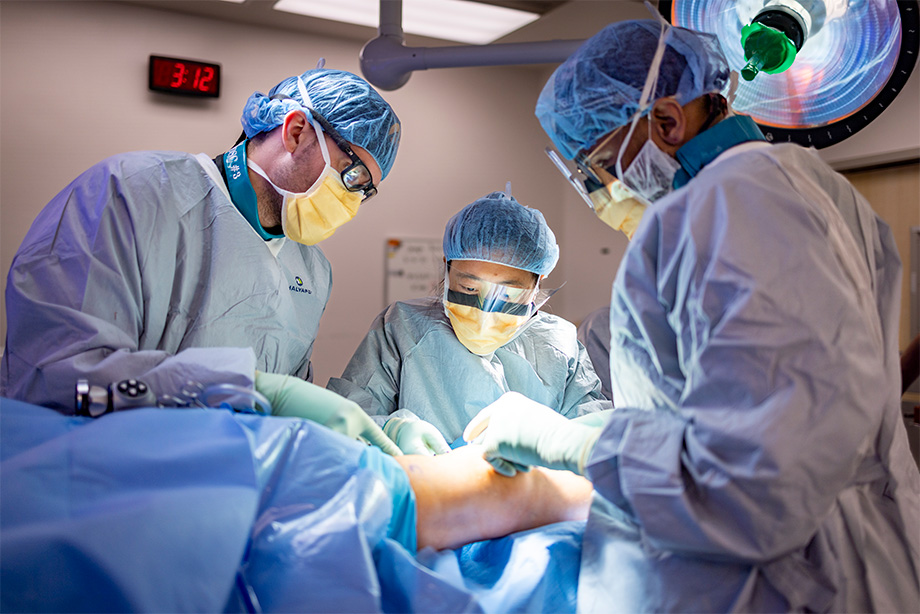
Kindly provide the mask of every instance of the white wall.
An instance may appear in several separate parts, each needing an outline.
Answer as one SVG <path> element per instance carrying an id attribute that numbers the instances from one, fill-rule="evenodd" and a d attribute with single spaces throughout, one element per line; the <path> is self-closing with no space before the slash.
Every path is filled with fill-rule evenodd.
<path id="1" fill-rule="evenodd" d="M 106 156 L 128 150 L 173 149 L 217 155 L 231 146 L 240 132 L 239 115 L 245 100 L 255 90 L 265 91 L 281 79 L 313 67 L 320 56 L 327 58 L 327 66 L 359 73 L 358 54 L 363 41 L 333 39 L 184 15 L 125 3 L 2 0 L 0 6 L 0 271 L 4 280 L 15 252 L 39 209 L 80 172 Z M 359 216 L 322 245 L 334 269 L 333 295 L 322 321 L 314 353 L 317 384 L 339 374 L 384 301 L 384 240 L 389 237 L 440 237 L 447 218 L 470 201 L 511 181 L 517 199 L 544 212 L 561 245 L 561 260 L 545 287 L 565 285 L 548 307 L 573 322 L 609 301 L 610 284 L 627 241 L 601 224 L 560 177 L 542 151 L 549 143 L 533 116 L 534 102 L 548 74 L 547 67 L 495 67 L 416 72 L 402 89 L 383 93 L 405 124 L 397 163 L 378 195 Z M 849 168 L 883 159 L 916 157 L 920 151 L 918 73 L 915 69 L 906 93 L 866 129 L 821 153 L 833 163 Z M 150 54 L 171 55 L 222 63 L 223 87 L 219 100 L 188 101 L 146 91 L 147 59 Z M 618 4 L 634 12 L 639 3 L 580 2 L 592 9 Z M 5 304 L 0 301 L 0 336 L 6 338 Z M 597 22 L 598 30 L 612 16 L 605 14 Z M 558 38 L 572 38 L 562 30 Z M 559 10 L 575 11 L 574 4 Z"/>

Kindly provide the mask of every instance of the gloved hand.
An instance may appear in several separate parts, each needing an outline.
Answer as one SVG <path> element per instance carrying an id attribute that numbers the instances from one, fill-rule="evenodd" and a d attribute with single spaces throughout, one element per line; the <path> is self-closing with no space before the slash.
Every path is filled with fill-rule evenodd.
<path id="1" fill-rule="evenodd" d="M 395 456 L 403 455 L 399 449 L 356 403 L 326 389 L 292 376 L 260 372 L 256 371 L 255 388 L 268 399 L 272 407 L 272 414 L 276 416 L 295 417 L 311 420 L 352 438 L 362 438 L 386 453 Z"/>
<path id="2" fill-rule="evenodd" d="M 403 409 L 394 413 L 384 425 L 383 432 L 406 454 L 416 454 L 432 456 L 450 452 L 450 446 L 437 428 L 430 423 L 420 419 L 411 411 Z"/>
<path id="3" fill-rule="evenodd" d="M 510 477 L 519 471 L 527 471 L 531 465 L 538 465 L 554 469 L 565 469 L 583 475 L 585 465 L 601 433 L 603 426 L 586 424 L 566 418 L 550 408 L 515 392 L 508 392 L 484 409 L 469 423 L 464 432 L 464 439 L 485 446 L 484 456 L 497 472 Z"/>

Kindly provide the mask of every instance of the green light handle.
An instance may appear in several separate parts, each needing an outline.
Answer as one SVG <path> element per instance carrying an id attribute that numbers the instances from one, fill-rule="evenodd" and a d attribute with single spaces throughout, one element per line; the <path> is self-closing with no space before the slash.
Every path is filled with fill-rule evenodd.
<path id="1" fill-rule="evenodd" d="M 741 73 L 744 79 L 750 81 L 760 72 L 771 74 L 782 72 L 791 66 L 796 56 L 797 51 L 795 45 L 783 32 L 756 22 L 743 27 L 741 41 L 747 63 Z"/>

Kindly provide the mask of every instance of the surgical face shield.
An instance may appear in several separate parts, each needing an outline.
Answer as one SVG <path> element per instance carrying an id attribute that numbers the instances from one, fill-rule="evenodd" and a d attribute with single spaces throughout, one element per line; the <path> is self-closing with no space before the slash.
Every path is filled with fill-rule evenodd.
<path id="1" fill-rule="evenodd" d="M 463 272 L 459 268 L 448 263 L 445 275 L 443 301 L 446 314 L 458 339 L 472 353 L 483 356 L 488 355 L 512 339 L 519 330 L 549 297 L 540 298 L 539 282 L 527 287 L 494 283 Z"/>

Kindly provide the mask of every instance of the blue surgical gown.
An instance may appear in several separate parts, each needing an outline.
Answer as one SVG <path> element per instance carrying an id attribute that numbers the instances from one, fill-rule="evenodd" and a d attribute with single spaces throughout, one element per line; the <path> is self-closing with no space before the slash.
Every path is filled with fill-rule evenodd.
<path id="1" fill-rule="evenodd" d="M 410 587 L 417 571 L 407 563 L 415 549 L 416 503 L 406 474 L 392 458 L 309 421 L 238 414 L 223 410 L 149 408 L 118 412 L 95 420 L 69 416 L 9 399 L 0 399 L 0 423 L 3 447 L 0 453 L 0 542 L 2 546 L 0 607 L 3 611 L 184 612 L 255 611 L 380 611 L 385 603 L 376 569 L 377 557 L 394 558 Z M 427 591 L 439 589 L 455 608 L 458 595 L 422 569 Z M 472 598 L 464 593 L 459 603 L 466 605 Z"/>
<path id="2" fill-rule="evenodd" d="M 755 143 L 727 150 L 684 187 L 649 208 L 626 252 L 613 287 L 611 314 L 611 376 L 616 407 L 589 461 L 587 473 L 599 494 L 587 521 L 579 589 L 580 611 L 744 611 L 916 611 L 920 600 L 920 475 L 910 453 L 899 405 L 897 334 L 901 268 L 891 231 L 847 181 L 824 164 L 815 152 L 792 144 Z"/>
<path id="3" fill-rule="evenodd" d="M 189 380 L 203 384 L 228 382 L 251 387 L 255 369 L 306 377 L 317 328 L 331 290 L 331 267 L 320 249 L 277 238 L 268 242 L 259 237 L 231 201 L 215 164 L 206 156 L 172 152 L 136 152 L 111 157 L 90 168 L 55 197 L 36 218 L 12 263 L 6 290 L 8 329 L 0 385 L 2 395 L 73 413 L 75 380 L 82 377 L 99 386 L 130 377 L 146 380 L 158 395 L 177 395 Z"/>
<path id="4" fill-rule="evenodd" d="M 584 345 L 593 365 L 602 383 L 602 391 L 605 397 L 612 399 L 612 393 L 610 379 L 609 359 L 610 349 L 610 309 L 608 305 L 589 313 L 579 325 L 577 330 L 578 340 Z"/>
<path id="5" fill-rule="evenodd" d="M 430 297 L 391 304 L 377 317 L 340 378 L 331 378 L 327 388 L 355 401 L 382 424 L 390 413 L 405 408 L 437 427 L 450 443 L 459 438 L 468 422 L 484 407 L 510 391 L 516 391 L 571 418 L 611 407 L 601 393 L 601 386 L 584 348 L 577 340 L 574 325 L 554 315 L 539 312 L 527 322 L 513 339 L 488 356 L 474 355 L 458 340 L 446 316 L 440 298 Z"/>
<path id="6" fill-rule="evenodd" d="M 96 419 L 69 416 L 41 407 L 0 397 L 0 611 L 175 612 L 555 612 L 574 612 L 584 522 L 563 522 L 454 550 L 415 550 L 416 505 L 408 476 L 393 458 L 309 421 L 197 409 L 142 409 L 122 411 Z"/>

